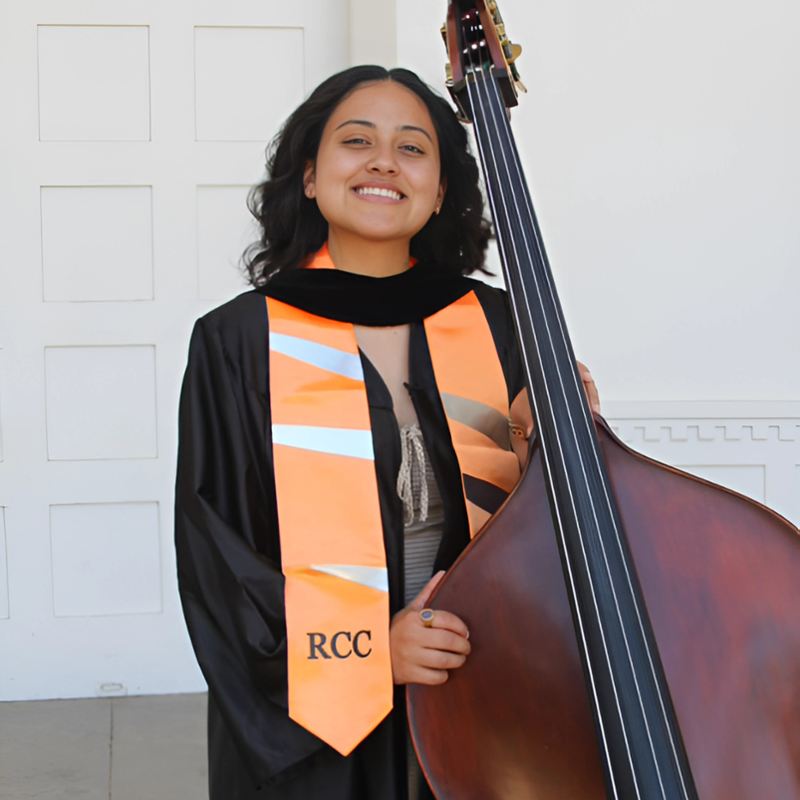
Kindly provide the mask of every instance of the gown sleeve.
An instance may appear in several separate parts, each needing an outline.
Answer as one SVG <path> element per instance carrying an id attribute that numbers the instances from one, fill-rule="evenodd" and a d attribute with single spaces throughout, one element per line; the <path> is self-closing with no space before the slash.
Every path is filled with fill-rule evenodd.
<path id="1" fill-rule="evenodd" d="M 226 726 L 255 783 L 259 785 L 318 750 L 323 743 L 288 717 L 284 599 L 271 456 L 267 371 L 267 321 L 263 298 L 249 293 L 201 319 L 195 326 L 181 395 L 175 525 L 179 589 L 188 630 L 200 666 Z"/>

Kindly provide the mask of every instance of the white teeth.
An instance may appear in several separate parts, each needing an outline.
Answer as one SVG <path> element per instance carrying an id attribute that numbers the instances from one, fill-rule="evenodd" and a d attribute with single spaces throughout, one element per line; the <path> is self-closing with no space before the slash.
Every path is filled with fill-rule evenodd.
<path id="1" fill-rule="evenodd" d="M 393 190 L 374 187 L 361 187 L 356 189 L 356 193 L 363 195 L 376 195 L 398 200 L 402 199 L 403 195 Z"/>

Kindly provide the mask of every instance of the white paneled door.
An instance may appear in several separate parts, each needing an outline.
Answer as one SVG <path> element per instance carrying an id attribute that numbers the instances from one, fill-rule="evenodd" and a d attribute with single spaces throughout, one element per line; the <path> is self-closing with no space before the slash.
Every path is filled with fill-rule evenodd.
<path id="1" fill-rule="evenodd" d="M 264 146 L 290 112 L 321 79 L 347 65 L 347 0 L 190 0 L 180 3 L 85 0 L 80 2 L 0 0 L 0 445 L 0 700 L 192 691 L 204 688 L 183 625 L 176 585 L 172 535 L 172 507 L 178 394 L 192 322 L 203 312 L 246 289 L 236 262 L 255 232 L 244 204 L 249 187 L 262 176 Z"/>

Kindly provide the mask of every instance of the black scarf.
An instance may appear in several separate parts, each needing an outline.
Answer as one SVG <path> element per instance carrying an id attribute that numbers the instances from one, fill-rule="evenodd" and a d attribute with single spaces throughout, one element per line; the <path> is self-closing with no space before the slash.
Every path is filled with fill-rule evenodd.
<path id="1" fill-rule="evenodd" d="M 272 276 L 265 285 L 256 289 L 260 293 L 324 318 L 361 325 L 378 327 L 402 325 L 422 320 L 451 304 L 472 290 L 476 282 L 464 276 L 455 268 L 429 264 L 417 263 L 405 272 L 384 278 L 379 278 L 330 269 L 286 269 Z"/>

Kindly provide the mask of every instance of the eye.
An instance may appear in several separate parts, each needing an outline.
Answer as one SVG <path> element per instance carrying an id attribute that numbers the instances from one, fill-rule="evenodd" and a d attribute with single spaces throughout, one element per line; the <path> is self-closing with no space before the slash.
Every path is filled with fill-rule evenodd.
<path id="1" fill-rule="evenodd" d="M 368 144 L 367 140 L 360 137 L 353 137 L 343 141 L 344 144 Z"/>
<path id="2" fill-rule="evenodd" d="M 420 154 L 424 154 L 423 150 L 415 145 L 409 145 L 404 145 L 400 148 L 407 151 Z"/>

